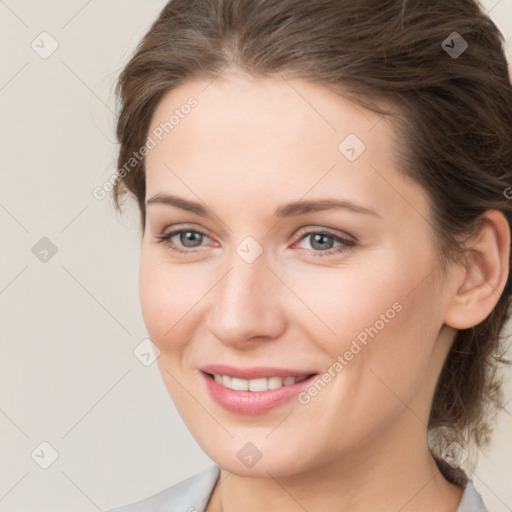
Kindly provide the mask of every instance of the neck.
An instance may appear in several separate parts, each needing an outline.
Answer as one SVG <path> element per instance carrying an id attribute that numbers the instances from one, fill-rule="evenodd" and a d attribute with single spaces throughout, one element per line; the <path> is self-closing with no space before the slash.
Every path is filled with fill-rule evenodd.
<path id="1" fill-rule="evenodd" d="M 270 512 L 303 512 L 307 510 L 332 510 L 358 512 L 377 510 L 384 512 L 430 512 L 434 510 L 441 512 L 456 512 L 462 493 L 462 489 L 450 483 L 443 477 L 429 451 L 424 426 L 410 414 L 402 429 L 395 428 L 372 443 L 365 443 L 351 451 L 311 466 L 301 472 L 288 476 L 273 477 L 271 468 L 264 472 L 266 476 L 251 477 L 240 476 L 223 469 L 207 508 L 207 512 L 255 512 L 263 510 Z M 415 431 L 417 435 L 411 437 L 411 431 Z"/>

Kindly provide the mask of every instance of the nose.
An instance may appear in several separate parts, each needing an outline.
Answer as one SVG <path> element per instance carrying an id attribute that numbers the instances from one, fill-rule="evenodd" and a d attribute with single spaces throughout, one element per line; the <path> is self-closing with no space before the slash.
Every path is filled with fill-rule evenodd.
<path id="1" fill-rule="evenodd" d="M 233 250 L 233 255 L 230 259 L 227 273 L 223 272 L 224 276 L 212 291 L 212 306 L 207 313 L 206 324 L 210 332 L 223 343 L 234 348 L 246 348 L 253 345 L 246 342 L 267 341 L 278 338 L 285 328 L 285 310 L 283 302 L 284 284 L 269 267 L 268 261 L 264 252 L 254 261 L 249 263 Z"/>

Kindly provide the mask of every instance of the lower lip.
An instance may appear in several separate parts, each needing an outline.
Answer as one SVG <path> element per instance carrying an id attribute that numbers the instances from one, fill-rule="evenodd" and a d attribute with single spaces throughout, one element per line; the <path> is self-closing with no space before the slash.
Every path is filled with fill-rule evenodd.
<path id="1" fill-rule="evenodd" d="M 217 382 L 206 373 L 202 372 L 209 394 L 214 401 L 228 411 L 235 413 L 247 415 L 255 415 L 262 414 L 283 404 L 307 388 L 318 375 L 316 374 L 298 383 L 282 387 L 278 389 L 258 392 L 246 391 L 238 391 L 225 387 Z"/>

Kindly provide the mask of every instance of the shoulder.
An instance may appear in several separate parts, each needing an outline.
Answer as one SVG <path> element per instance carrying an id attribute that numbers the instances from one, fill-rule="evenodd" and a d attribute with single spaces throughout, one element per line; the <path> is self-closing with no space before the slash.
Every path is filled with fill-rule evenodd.
<path id="1" fill-rule="evenodd" d="M 463 494 L 458 508 L 456 512 L 488 512 L 488 510 L 485 506 L 480 495 L 475 488 L 471 480 L 467 480 L 465 484 Z"/>
<path id="2" fill-rule="evenodd" d="M 463 492 L 459 505 L 456 512 L 488 512 L 488 511 L 483 502 L 482 498 L 464 471 L 459 467 L 454 467 L 445 460 L 434 457 L 434 459 L 440 471 L 449 482 L 462 488 Z"/>
<path id="3" fill-rule="evenodd" d="M 220 466 L 214 465 L 158 493 L 139 501 L 109 510 L 106 512 L 166 512 L 170 510 L 181 510 L 185 512 L 204 512 L 207 503 L 213 491 L 220 474 Z M 471 480 L 464 478 L 462 498 L 456 512 L 488 512 L 479 493 L 475 488 Z"/>
<path id="4" fill-rule="evenodd" d="M 204 470 L 158 493 L 137 502 L 129 504 L 106 511 L 109 512 L 165 512 L 171 510 L 179 510 L 185 512 L 204 512 L 207 502 L 213 491 L 216 483 L 220 474 L 220 468 L 216 464 Z"/>

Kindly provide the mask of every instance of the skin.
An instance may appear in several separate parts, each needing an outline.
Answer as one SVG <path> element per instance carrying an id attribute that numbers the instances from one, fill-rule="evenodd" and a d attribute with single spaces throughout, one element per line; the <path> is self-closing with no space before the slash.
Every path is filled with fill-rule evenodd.
<path id="1" fill-rule="evenodd" d="M 160 350 L 158 363 L 164 382 L 182 418 L 204 452 L 221 467 L 221 476 L 208 505 L 207 512 L 335 510 L 366 511 L 456 511 L 463 491 L 443 479 L 428 451 L 426 427 L 435 385 L 456 331 L 481 322 L 493 309 L 506 282 L 510 235 L 505 218 L 497 211 L 488 211 L 464 261 L 443 273 L 434 247 L 428 197 L 422 188 L 399 171 L 394 152 L 399 143 L 389 122 L 316 84 L 298 80 L 258 79 L 227 72 L 213 81 L 192 81 L 168 93 L 159 104 L 151 121 L 150 133 L 193 95 L 199 103 L 146 157 L 146 201 L 158 194 L 171 194 L 201 203 L 213 212 L 211 219 L 165 204 L 148 204 L 140 265 L 140 295 L 143 315 L 150 338 Z M 226 411 L 209 398 L 199 368 L 214 363 L 245 367 L 274 366 L 322 373 L 347 351 L 358 334 L 378 320 L 396 301 L 403 307 L 318 395 L 305 405 L 294 399 L 259 416 L 246 416 Z M 375 211 L 370 215 L 345 209 L 330 209 L 278 220 L 273 213 L 278 206 L 298 199 L 345 199 Z M 203 230 L 208 235 L 191 243 L 175 234 L 171 242 L 188 253 L 177 253 L 156 238 L 172 229 Z M 337 149 L 349 133 L 357 134 L 367 148 L 353 163 Z M 238 255 L 237 246 L 250 235 L 264 251 L 250 264 Z M 243 465 L 236 453 L 249 441 L 263 454 L 251 468 Z M 310 233 L 327 230 L 331 236 L 319 247 Z M 355 246 L 344 246 L 335 236 L 357 241 Z M 322 256 L 325 251 L 342 248 L 340 252 Z"/>

